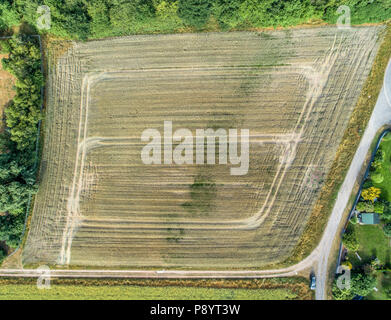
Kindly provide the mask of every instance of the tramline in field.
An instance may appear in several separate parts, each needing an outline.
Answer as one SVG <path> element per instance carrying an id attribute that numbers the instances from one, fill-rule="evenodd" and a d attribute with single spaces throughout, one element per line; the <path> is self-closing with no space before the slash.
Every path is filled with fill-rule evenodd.
<path id="1" fill-rule="evenodd" d="M 65 54 L 60 55 L 53 49 L 49 54 L 49 70 L 45 141 L 40 176 L 40 188 L 36 197 L 29 234 L 23 253 L 23 264 L 42 263 L 96 267 L 234 269 L 255 268 L 282 261 L 287 258 L 295 246 L 318 197 L 353 109 L 377 51 L 382 26 L 340 30 L 334 27 L 299 29 L 263 33 L 246 32 L 135 36 L 72 44 Z M 236 164 L 198 164 L 194 152 L 194 161 L 189 164 L 144 164 L 141 155 L 146 142 L 141 139 L 144 130 L 153 129 L 163 133 L 166 121 L 171 122 L 173 132 L 184 127 L 193 133 L 200 129 L 249 129 L 249 154 L 247 175 L 231 175 L 229 169 L 236 168 Z"/>

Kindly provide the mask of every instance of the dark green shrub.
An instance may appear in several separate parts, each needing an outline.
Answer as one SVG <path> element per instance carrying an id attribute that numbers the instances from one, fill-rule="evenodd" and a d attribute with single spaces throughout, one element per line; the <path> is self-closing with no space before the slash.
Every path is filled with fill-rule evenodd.
<path id="1" fill-rule="evenodd" d="M 391 223 L 388 223 L 383 226 L 383 230 L 384 234 L 388 237 L 391 237 Z"/>
<path id="2" fill-rule="evenodd" d="M 179 0 L 178 5 L 178 15 L 184 22 L 187 25 L 199 28 L 203 27 L 209 19 L 211 14 L 212 2 L 211 0 Z"/>

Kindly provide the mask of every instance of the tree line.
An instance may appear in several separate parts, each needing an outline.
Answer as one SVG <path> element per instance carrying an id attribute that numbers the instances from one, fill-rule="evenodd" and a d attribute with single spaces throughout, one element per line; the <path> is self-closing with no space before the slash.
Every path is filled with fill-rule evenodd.
<path id="1" fill-rule="evenodd" d="M 41 89 L 44 83 L 44 79 L 41 70 L 41 59 L 39 42 L 37 38 L 25 36 L 20 36 L 1 41 L 0 45 L 2 53 L 7 53 L 9 57 L 2 59 L 2 68 L 15 76 L 15 96 L 5 110 L 6 127 L 0 138 L 0 241 L 5 241 L 9 247 L 14 248 L 18 246 L 23 229 L 25 213 L 30 196 L 37 191 L 36 178 L 36 142 L 38 131 L 38 124 L 41 119 Z"/>
<path id="2" fill-rule="evenodd" d="M 98 38 L 110 36 L 117 36 L 138 33 L 176 32 L 188 28 L 192 30 L 204 29 L 223 30 L 240 30 L 244 29 L 295 25 L 316 20 L 321 20 L 331 23 L 335 23 L 338 17 L 337 10 L 339 6 L 346 5 L 350 7 L 351 13 L 351 23 L 356 24 L 385 21 L 391 18 L 391 2 L 387 0 L 259 0 L 113 0 L 4 0 L 0 7 L 0 29 L 9 28 L 22 22 L 28 23 L 34 29 L 38 16 L 37 9 L 38 5 L 47 5 L 51 11 L 51 27 L 47 32 L 62 37 L 76 39 Z"/>

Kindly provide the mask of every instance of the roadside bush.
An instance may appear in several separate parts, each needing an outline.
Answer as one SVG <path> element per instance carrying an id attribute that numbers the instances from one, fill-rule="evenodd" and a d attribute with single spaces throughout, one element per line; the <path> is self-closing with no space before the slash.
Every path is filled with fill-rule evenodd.
<path id="1" fill-rule="evenodd" d="M 356 210 L 360 212 L 373 212 L 374 210 L 374 203 L 373 203 L 369 201 L 359 201 L 356 206 Z"/>
<path id="2" fill-rule="evenodd" d="M 359 244 L 356 233 L 353 228 L 352 230 L 347 230 L 344 234 L 342 240 L 343 244 L 346 248 L 346 249 L 350 251 L 355 252 L 359 250 Z"/>
<path id="3" fill-rule="evenodd" d="M 373 183 L 371 179 L 367 179 L 363 184 L 363 189 L 367 189 L 373 186 Z"/>
<path id="4" fill-rule="evenodd" d="M 385 158 L 385 152 L 383 151 L 381 146 L 380 145 L 375 155 L 374 160 L 375 161 L 383 162 Z"/>
<path id="5" fill-rule="evenodd" d="M 380 170 L 383 164 L 385 157 L 385 152 L 380 148 L 379 148 L 373 160 L 371 167 L 371 172 Z M 381 183 L 384 179 L 381 175 L 380 173 L 376 172 L 375 174 L 371 174 L 372 180 L 376 183 Z M 377 178 L 375 178 L 375 175 L 377 175 Z"/>
<path id="6" fill-rule="evenodd" d="M 354 225 L 358 223 L 358 219 L 356 215 L 355 215 L 350 219 L 350 223 Z"/>

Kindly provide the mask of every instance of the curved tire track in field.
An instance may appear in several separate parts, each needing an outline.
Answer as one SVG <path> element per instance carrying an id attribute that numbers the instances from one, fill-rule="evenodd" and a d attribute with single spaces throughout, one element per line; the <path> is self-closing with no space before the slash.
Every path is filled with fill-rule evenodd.
<path id="1" fill-rule="evenodd" d="M 299 66 L 310 85 L 306 100 L 290 140 L 286 142 L 286 147 L 287 151 L 277 170 L 277 173 L 263 205 L 256 215 L 244 220 L 225 222 L 216 221 L 205 223 L 197 223 L 203 225 L 203 229 L 207 229 L 209 224 L 214 230 L 218 224 L 220 229 L 232 229 L 249 230 L 258 228 L 264 221 L 268 217 L 290 163 L 295 159 L 297 145 L 301 141 L 305 126 L 300 123 L 308 118 L 311 112 L 328 79 L 329 72 L 333 66 L 337 56 L 338 47 L 335 48 L 336 40 L 336 36 L 334 42 L 328 54 L 322 63 L 319 71 L 314 70 L 312 66 Z M 74 175 L 70 196 L 68 199 L 66 225 L 63 234 L 60 255 L 58 260 L 59 264 L 69 264 L 71 256 L 71 246 L 75 230 L 80 223 L 82 219 L 79 208 L 80 194 L 82 184 L 84 163 L 87 152 L 92 148 L 107 145 L 115 144 L 114 141 L 127 139 L 127 137 L 120 138 L 98 137 L 93 137 L 87 138 L 87 128 L 90 90 L 94 82 L 98 81 L 105 78 L 106 73 L 90 75 L 84 76 L 83 80 L 80 107 L 79 131 L 78 135 L 79 139 L 78 149 L 76 155 Z M 277 184 L 277 188 L 273 187 Z"/>

